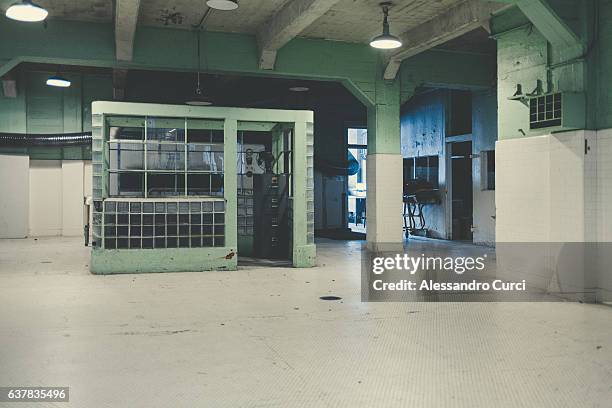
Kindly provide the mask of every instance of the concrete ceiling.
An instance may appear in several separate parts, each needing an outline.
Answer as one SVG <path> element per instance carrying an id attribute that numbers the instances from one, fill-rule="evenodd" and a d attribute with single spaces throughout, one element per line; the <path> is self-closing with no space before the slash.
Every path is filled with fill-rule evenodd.
<path id="1" fill-rule="evenodd" d="M 380 35 L 382 28 L 382 13 L 379 5 L 380 1 L 374 0 L 341 0 L 324 15 L 316 21 L 301 34 L 306 37 L 329 39 L 353 42 L 368 42 L 376 35 Z M 389 13 L 389 21 L 392 34 L 398 35 L 424 22 L 433 18 L 450 7 L 465 0 L 396 0 Z"/>
<path id="2" fill-rule="evenodd" d="M 379 5 L 379 0 L 340 0 L 328 11 L 303 31 L 299 36 L 354 42 L 367 42 L 381 31 L 382 15 Z M 213 11 L 207 19 L 205 26 L 207 30 L 255 34 L 259 28 L 290 0 L 241 0 L 239 9 L 229 12 Z M 199 22 L 207 9 L 205 0 L 143 0 L 140 4 L 139 24 L 149 26 L 190 29 Z M 436 16 L 449 8 L 466 0 L 395 0 L 390 13 L 391 32 L 399 34 Z M 112 22 L 114 13 L 112 0 L 38 0 L 37 2 L 49 10 L 51 19 L 59 19 L 92 22 Z M 11 1 L 3 1 L 6 7 Z"/>
<path id="3" fill-rule="evenodd" d="M 46 8 L 49 12 L 49 19 L 55 19 L 72 20 L 90 22 L 111 22 L 113 14 L 113 0 L 90 0 L 86 1 L 76 0 L 35 0 L 36 3 Z M 3 1 L 4 9 L 15 1 Z"/>
<path id="4" fill-rule="evenodd" d="M 134 36 L 137 26 L 147 26 L 193 30 L 197 26 L 209 31 L 244 33 L 256 35 L 260 56 L 259 63 L 260 69 L 274 69 L 277 51 L 293 38 L 302 37 L 360 43 L 366 43 L 381 32 L 382 12 L 378 0 L 240 0 L 240 7 L 233 11 L 208 10 L 205 0 L 37 0 L 39 4 L 47 8 L 50 14 L 50 20 L 73 20 L 89 22 L 111 22 L 115 24 L 116 59 L 130 62 L 133 56 Z M 388 62 L 384 76 L 387 80 L 395 78 L 403 60 L 431 48 L 440 46 L 482 26 L 487 26 L 491 13 L 503 6 L 499 3 L 483 0 L 395 0 L 390 11 L 391 32 L 403 39 L 405 46 L 397 51 L 387 54 Z M 469 42 L 455 42 L 457 47 L 463 50 L 469 46 Z M 8 7 L 13 0 L 0 0 L 0 6 Z"/>

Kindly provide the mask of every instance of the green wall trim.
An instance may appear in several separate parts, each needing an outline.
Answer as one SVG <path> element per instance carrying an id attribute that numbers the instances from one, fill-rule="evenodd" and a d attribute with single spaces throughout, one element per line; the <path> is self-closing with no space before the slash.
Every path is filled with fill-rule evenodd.
<path id="1" fill-rule="evenodd" d="M 293 253 L 293 263 L 294 267 L 301 268 L 305 268 L 312 267 L 316 266 L 316 245 L 302 245 L 294 248 Z"/>
<path id="2" fill-rule="evenodd" d="M 114 274 L 176 272 L 195 272 L 215 270 L 237 270 L 237 258 L 235 248 L 225 247 L 219 248 L 182 248 L 166 249 L 92 250 L 90 270 L 93 274 Z"/>

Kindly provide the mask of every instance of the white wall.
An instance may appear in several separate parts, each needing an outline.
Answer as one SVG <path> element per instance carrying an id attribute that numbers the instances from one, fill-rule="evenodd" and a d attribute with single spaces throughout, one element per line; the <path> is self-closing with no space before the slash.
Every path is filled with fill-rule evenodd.
<path id="1" fill-rule="evenodd" d="M 62 234 L 62 162 L 59 160 L 32 160 L 30 163 L 30 189 L 29 196 L 30 200 L 29 211 L 29 236 L 58 236 Z"/>
<path id="2" fill-rule="evenodd" d="M 84 206 L 84 162 L 79 160 L 62 161 L 62 236 L 77 236 L 83 234 Z"/>
<path id="3" fill-rule="evenodd" d="M 595 221 L 589 220 L 588 224 L 597 226 L 597 230 L 596 234 L 598 242 L 608 243 L 612 242 L 612 129 L 602 130 L 597 132 L 596 143 L 596 174 L 595 211 L 596 217 Z M 607 252 L 605 257 L 600 258 L 599 276 L 598 277 L 599 288 L 601 292 L 599 297 L 612 302 L 612 252 Z M 587 208 L 589 216 L 593 211 L 591 205 Z M 604 251 L 608 245 L 604 244 Z"/>
<path id="4" fill-rule="evenodd" d="M 586 254 L 582 264 L 572 268 L 561 263 L 554 264 L 555 283 L 568 292 L 581 286 L 585 292 L 596 291 L 599 301 L 603 297 L 612 301 L 612 270 L 607 259 L 612 256 L 609 246 L 612 241 L 612 130 L 596 131 L 578 131 L 499 141 L 496 150 L 496 171 L 497 235 L 498 249 L 501 242 L 529 242 L 554 243 L 591 242 L 604 243 L 596 255 L 599 267 L 593 267 L 593 253 Z M 595 274 L 590 274 L 594 268 Z"/>
<path id="5" fill-rule="evenodd" d="M 0 155 L 0 238 L 22 238 L 28 236 L 81 236 L 83 232 L 83 199 L 85 195 L 91 195 L 91 165 L 90 161 L 68 160 L 29 160 L 28 156 L 20 156 Z"/>
<path id="6" fill-rule="evenodd" d="M 375 245 L 382 243 L 399 243 L 403 242 L 402 203 L 402 181 L 401 177 L 403 162 L 402 156 L 398 154 L 368 154 L 367 161 L 368 206 L 367 211 L 367 243 L 371 249 L 376 249 Z"/>
<path id="7" fill-rule="evenodd" d="M 28 234 L 28 224 L 29 180 L 28 172 L 29 166 L 29 156 L 7 155 L 0 155 L 0 238 L 25 238 Z"/>

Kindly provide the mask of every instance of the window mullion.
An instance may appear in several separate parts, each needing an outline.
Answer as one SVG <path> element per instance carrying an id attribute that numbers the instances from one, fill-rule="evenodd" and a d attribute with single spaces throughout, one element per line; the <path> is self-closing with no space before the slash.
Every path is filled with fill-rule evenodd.
<path id="1" fill-rule="evenodd" d="M 187 198 L 188 194 L 188 137 L 187 118 L 185 118 L 184 144 L 184 194 Z"/>
<path id="2" fill-rule="evenodd" d="M 148 199 L 148 167 L 147 163 L 148 149 L 148 117 L 145 116 L 144 147 L 144 197 Z"/>

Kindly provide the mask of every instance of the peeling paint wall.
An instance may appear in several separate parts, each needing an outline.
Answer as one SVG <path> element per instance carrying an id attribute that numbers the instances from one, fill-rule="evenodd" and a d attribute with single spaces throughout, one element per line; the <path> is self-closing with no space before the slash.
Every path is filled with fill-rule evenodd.
<path id="1" fill-rule="evenodd" d="M 472 161 L 473 187 L 473 242 L 486 245 L 495 245 L 495 223 L 496 219 L 495 196 L 495 190 L 487 190 L 483 182 L 482 172 L 486 169 L 483 163 L 486 158 L 484 152 L 495 150 L 495 143 L 497 139 L 497 103 L 495 90 L 485 92 L 474 92 L 472 100 L 473 109 L 472 132 L 473 136 L 472 151 L 474 157 Z"/>
<path id="2" fill-rule="evenodd" d="M 448 235 L 446 225 L 446 204 L 445 192 L 447 183 L 445 175 L 444 154 L 446 131 L 446 110 L 449 90 L 429 90 L 415 96 L 403 106 L 401 117 L 401 153 L 404 158 L 430 156 L 439 156 L 439 170 L 438 177 L 441 199 L 441 205 L 429 204 L 424 207 L 424 213 L 429 237 L 446 239 Z"/>
<path id="3" fill-rule="evenodd" d="M 439 168 L 438 177 L 440 193 L 440 204 L 428 204 L 424 210 L 429 237 L 449 239 L 450 231 L 447 226 L 447 190 L 448 184 L 446 166 L 446 147 L 447 125 L 450 91 L 445 89 L 435 89 L 416 95 L 403 107 L 401 119 L 402 156 L 405 158 L 431 156 L 439 156 Z M 472 151 L 475 158 L 472 162 L 473 221 L 474 229 L 473 239 L 475 243 L 491 245 L 495 242 L 495 190 L 484 190 L 481 181 L 481 165 L 479 156 L 483 151 L 494 150 L 497 137 L 497 107 L 495 90 L 472 92 Z"/>

